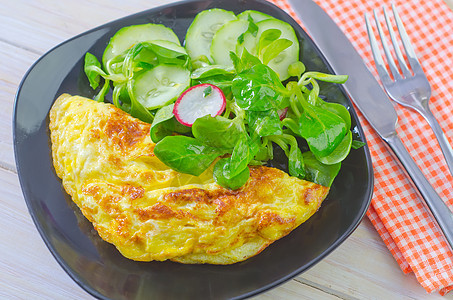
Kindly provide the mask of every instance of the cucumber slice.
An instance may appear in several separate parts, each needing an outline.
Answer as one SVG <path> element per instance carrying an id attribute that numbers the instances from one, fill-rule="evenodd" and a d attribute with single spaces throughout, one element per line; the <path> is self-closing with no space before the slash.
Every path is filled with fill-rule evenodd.
<path id="1" fill-rule="evenodd" d="M 269 19 L 257 23 L 258 28 L 259 28 L 257 36 L 259 37 L 261 33 L 268 29 L 277 29 L 281 30 L 281 34 L 280 38 L 288 39 L 292 42 L 291 46 L 284 50 L 268 63 L 267 65 L 275 71 L 279 76 L 280 80 L 285 80 L 290 77 L 288 71 L 288 67 L 293 63 L 299 61 L 299 42 L 292 26 L 280 20 L 274 19 Z"/>
<path id="2" fill-rule="evenodd" d="M 293 28 L 287 23 L 274 18 L 272 19 L 267 19 L 256 23 L 258 30 L 257 36 L 255 37 L 249 33 L 245 34 L 243 43 L 237 46 L 236 53 L 240 56 L 244 48 L 253 55 L 258 56 L 257 50 L 259 41 L 262 33 L 269 29 L 277 29 L 281 31 L 281 38 L 290 40 L 293 44 L 278 55 L 267 64 L 271 68 L 277 73 L 282 81 L 290 77 L 288 73 L 288 66 L 299 60 L 299 43 Z"/>
<path id="3" fill-rule="evenodd" d="M 275 18 L 271 16 L 261 12 L 253 10 L 247 10 L 237 15 L 238 19 L 244 20 L 248 21 L 248 16 L 250 15 L 255 23 L 268 19 L 273 19 Z"/>
<path id="4" fill-rule="evenodd" d="M 209 9 L 201 12 L 197 15 L 187 31 L 185 39 L 185 47 L 191 59 L 195 61 L 203 57 L 207 57 L 212 63 L 212 59 L 210 56 L 210 50 L 211 42 L 215 33 L 221 26 L 230 21 L 237 19 L 233 12 L 220 9 Z"/>
<path id="5" fill-rule="evenodd" d="M 251 54 L 256 56 L 257 52 L 257 46 L 259 39 L 257 39 L 258 37 L 258 33 L 256 37 L 251 34 L 250 32 L 246 32 L 244 36 L 244 39 L 242 43 L 237 43 L 236 49 L 236 53 L 240 58 L 244 49 L 245 49 Z"/>
<path id="6" fill-rule="evenodd" d="M 161 24 L 142 24 L 140 25 L 134 25 L 122 28 L 118 31 L 115 34 L 110 40 L 104 52 L 102 60 L 105 67 L 107 62 L 107 61 L 121 54 L 133 46 L 137 43 L 142 42 L 158 40 L 166 40 L 180 45 L 180 42 L 173 30 Z"/>
<path id="7" fill-rule="evenodd" d="M 175 65 L 167 65 L 161 64 L 150 70 L 140 74 L 135 78 L 133 86 L 133 92 L 135 99 L 141 103 L 146 108 L 150 110 L 162 107 L 171 103 L 190 85 L 190 71 L 183 67 Z"/>
<path id="8" fill-rule="evenodd" d="M 235 52 L 238 39 L 239 36 L 247 30 L 249 22 L 245 20 L 234 20 L 226 23 L 216 32 L 212 40 L 210 51 L 211 56 L 215 64 L 228 66 L 232 66 L 233 64 L 229 54 L 231 51 Z"/>

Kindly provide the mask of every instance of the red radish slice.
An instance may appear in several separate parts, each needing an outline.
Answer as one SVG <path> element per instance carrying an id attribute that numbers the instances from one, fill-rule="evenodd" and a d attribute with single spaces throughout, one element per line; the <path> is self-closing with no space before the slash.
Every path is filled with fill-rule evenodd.
<path id="1" fill-rule="evenodd" d="M 214 85 L 210 84 L 199 84 L 188 89 L 179 96 L 175 103 L 173 112 L 177 120 L 182 124 L 191 127 L 197 118 L 199 118 L 209 114 L 213 117 L 219 115 L 224 111 L 226 104 L 226 99 L 221 89 Z"/>
<path id="2" fill-rule="evenodd" d="M 281 122 L 286 116 L 288 109 L 288 107 L 281 109 L 277 111 L 277 112 L 279 116 Z"/>

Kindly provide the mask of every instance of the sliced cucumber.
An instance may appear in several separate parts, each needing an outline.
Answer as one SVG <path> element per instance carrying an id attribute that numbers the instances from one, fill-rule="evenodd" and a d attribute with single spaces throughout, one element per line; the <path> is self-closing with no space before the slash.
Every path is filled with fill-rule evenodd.
<path id="1" fill-rule="evenodd" d="M 237 43 L 236 49 L 236 53 L 240 58 L 244 49 L 245 49 L 251 54 L 256 56 L 258 40 L 258 34 L 255 38 L 250 32 L 246 32 L 242 43 Z"/>
<path id="2" fill-rule="evenodd" d="M 190 85 L 190 71 L 183 67 L 175 65 L 167 65 L 161 64 L 150 70 L 140 74 L 135 78 L 133 88 L 133 93 L 137 101 L 138 101 L 146 108 L 150 110 L 162 107 L 171 103 Z"/>
<path id="3" fill-rule="evenodd" d="M 257 50 L 259 41 L 262 33 L 269 29 L 277 29 L 281 31 L 281 35 L 280 38 L 290 40 L 293 44 L 278 55 L 267 64 L 271 68 L 277 73 L 282 81 L 289 78 L 288 69 L 289 65 L 299 60 L 299 43 L 293 28 L 288 24 L 280 20 L 273 18 L 275 19 L 267 19 L 256 23 L 258 27 L 258 32 L 255 38 L 251 33 L 245 34 L 243 43 L 238 45 L 236 49 L 237 54 L 241 55 L 244 48 L 253 55 L 258 56 Z"/>
<path id="4" fill-rule="evenodd" d="M 271 16 L 261 12 L 253 10 L 247 10 L 237 15 L 238 19 L 244 20 L 248 20 L 249 15 L 252 18 L 255 23 L 268 19 L 273 19 L 275 18 Z"/>
<path id="5" fill-rule="evenodd" d="M 216 32 L 212 40 L 210 51 L 211 56 L 215 64 L 228 66 L 232 66 L 233 64 L 229 54 L 231 51 L 235 52 L 239 36 L 247 30 L 249 22 L 245 20 L 234 20 L 226 23 Z"/>
<path id="6" fill-rule="evenodd" d="M 281 30 L 281 34 L 280 38 L 287 39 L 291 41 L 292 45 L 284 50 L 268 63 L 267 65 L 275 71 L 279 76 L 280 80 L 284 80 L 290 77 L 288 71 L 288 67 L 293 63 L 299 61 L 299 43 L 296 35 L 292 26 L 287 23 L 280 20 L 274 19 L 269 19 L 257 23 L 258 28 L 259 28 L 257 36 L 259 37 L 261 33 L 268 29 L 277 29 Z"/>
<path id="7" fill-rule="evenodd" d="M 180 45 L 180 41 L 174 32 L 169 28 L 161 24 L 143 24 L 139 25 L 134 25 L 123 28 L 116 32 L 114 36 L 110 40 L 104 52 L 102 60 L 104 65 L 111 59 L 121 54 L 136 44 L 140 42 L 159 40 L 166 40 Z"/>
<path id="8" fill-rule="evenodd" d="M 230 21 L 237 19 L 233 12 L 220 9 L 209 9 L 201 12 L 197 15 L 187 31 L 185 39 L 185 46 L 190 57 L 194 61 L 198 60 L 204 56 L 208 58 L 211 62 L 210 51 L 211 42 L 215 33 L 221 26 Z"/>

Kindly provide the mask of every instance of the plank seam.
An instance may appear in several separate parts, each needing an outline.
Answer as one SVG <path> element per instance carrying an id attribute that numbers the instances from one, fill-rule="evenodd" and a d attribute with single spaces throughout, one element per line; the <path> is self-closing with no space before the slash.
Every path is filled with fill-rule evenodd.
<path id="1" fill-rule="evenodd" d="M 24 46 L 18 44 L 2 38 L 0 38 L 0 42 L 7 44 L 12 46 L 29 52 L 41 56 L 43 55 L 43 53 L 31 48 Z"/>
<path id="2" fill-rule="evenodd" d="M 359 300 L 359 298 L 353 297 L 351 296 L 335 290 L 326 286 L 321 285 L 309 280 L 298 277 L 293 279 L 294 280 L 299 283 L 302 284 L 306 285 L 310 287 L 318 290 L 325 293 L 338 298 L 338 299 L 349 300 Z"/>

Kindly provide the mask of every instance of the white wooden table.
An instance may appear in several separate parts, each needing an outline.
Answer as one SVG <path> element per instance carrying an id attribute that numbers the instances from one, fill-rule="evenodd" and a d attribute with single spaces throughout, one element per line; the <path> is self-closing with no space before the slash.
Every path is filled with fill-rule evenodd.
<path id="1" fill-rule="evenodd" d="M 0 242 L 0 299 L 92 299 L 92 297 L 76 284 L 61 268 L 46 247 L 32 221 L 23 198 L 16 171 L 13 151 L 12 130 L 12 118 L 14 98 L 19 83 L 28 68 L 45 52 L 66 39 L 114 19 L 170 2 L 170 0 L 10 0 L 0 0 Z M 436 294 L 428 295 L 418 283 L 413 274 L 404 275 L 369 221 L 366 217 L 355 232 L 339 247 L 325 259 L 303 274 L 276 288 L 256 297 L 258 299 L 453 299 L 453 293 L 443 297 Z M 446 0 L 452 8 L 453 0 Z"/>

